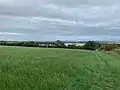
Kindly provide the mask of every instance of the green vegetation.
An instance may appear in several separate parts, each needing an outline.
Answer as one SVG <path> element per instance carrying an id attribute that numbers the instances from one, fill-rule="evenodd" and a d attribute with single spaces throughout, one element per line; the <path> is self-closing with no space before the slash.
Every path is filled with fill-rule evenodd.
<path id="1" fill-rule="evenodd" d="M 28 41 L 22 41 L 24 42 L 16 41 L 0 41 L 0 45 L 11 46 L 16 46 L 31 47 L 36 47 L 51 48 L 61 48 L 76 49 L 80 49 L 91 50 L 95 50 L 99 48 L 100 46 L 100 44 L 99 43 L 94 41 L 89 41 L 85 43 L 87 44 L 80 46 L 82 45 L 76 45 L 75 43 L 71 44 L 65 45 L 65 42 L 58 40 L 57 41 L 51 42 L 42 42 Z"/>
<path id="2" fill-rule="evenodd" d="M 99 50 L 110 51 L 119 47 L 120 47 L 120 44 L 116 43 L 102 43 L 94 41 L 89 41 L 85 43 L 83 44 L 85 45 L 78 45 L 75 43 L 66 45 L 65 42 L 58 40 L 57 41 L 51 42 L 42 42 L 28 41 L 22 41 L 24 42 L 18 41 L 0 41 L 0 45 L 11 46 L 16 46 L 29 47 L 33 47 L 48 48 L 62 48 L 75 49 L 79 49 L 90 50 L 94 51 L 95 50 Z"/>
<path id="3" fill-rule="evenodd" d="M 84 49 L 91 50 L 95 50 L 99 48 L 100 48 L 101 45 L 97 42 L 93 41 L 89 41 L 85 43 L 87 44 L 84 45 Z"/>
<path id="4" fill-rule="evenodd" d="M 24 42 L 16 41 L 0 41 L 0 45 L 11 46 L 17 46 L 30 47 L 38 47 L 51 48 L 74 48 L 72 47 L 66 46 L 65 43 L 59 40 L 52 42 L 42 42 L 28 41 L 22 41 Z M 75 44 L 75 48 L 73 49 L 78 49 L 78 48 Z M 80 49 L 80 48 L 79 47 L 79 49 Z"/>
<path id="5" fill-rule="evenodd" d="M 88 51 L 73 49 L 75 50 L 69 49 L 47 49 L 41 48 L 43 49 L 35 48 L 30 48 L 10 47 L 0 47 L 0 90 L 120 90 L 120 56 L 116 54 L 113 53 L 109 54 L 101 52 L 95 51 Z"/>
<path id="6" fill-rule="evenodd" d="M 109 51 L 111 51 L 120 47 L 116 44 L 105 44 L 107 45 L 102 45 L 100 48 L 100 50 Z"/>

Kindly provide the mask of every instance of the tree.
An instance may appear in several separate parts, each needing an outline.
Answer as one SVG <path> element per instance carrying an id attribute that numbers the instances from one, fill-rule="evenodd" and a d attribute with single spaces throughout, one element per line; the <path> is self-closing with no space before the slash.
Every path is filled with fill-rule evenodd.
<path id="1" fill-rule="evenodd" d="M 55 43 L 56 47 L 61 48 L 65 47 L 65 46 L 64 42 L 63 42 L 59 40 L 58 39 Z"/>
<path id="2" fill-rule="evenodd" d="M 100 44 L 97 42 L 93 41 L 89 41 L 84 45 L 84 49 L 91 50 L 95 50 L 99 48 L 100 48 Z"/>

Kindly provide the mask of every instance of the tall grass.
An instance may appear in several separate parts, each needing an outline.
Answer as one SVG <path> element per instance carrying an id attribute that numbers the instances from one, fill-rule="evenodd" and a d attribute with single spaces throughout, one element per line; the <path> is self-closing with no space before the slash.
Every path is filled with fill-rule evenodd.
<path id="1" fill-rule="evenodd" d="M 119 86 L 120 80 L 120 58 L 119 56 L 109 55 L 108 54 L 95 51 L 72 50 L 64 49 L 48 49 L 30 48 L 10 47 L 1 47 L 0 50 L 0 90 L 119 90 L 120 88 L 120 84 Z"/>

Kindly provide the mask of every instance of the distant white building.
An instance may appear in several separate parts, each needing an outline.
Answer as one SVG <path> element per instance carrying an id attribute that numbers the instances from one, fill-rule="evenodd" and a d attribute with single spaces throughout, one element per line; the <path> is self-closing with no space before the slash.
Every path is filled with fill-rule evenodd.
<path id="1" fill-rule="evenodd" d="M 66 46 L 71 45 L 82 46 L 86 45 L 84 44 L 86 43 L 65 43 Z"/>

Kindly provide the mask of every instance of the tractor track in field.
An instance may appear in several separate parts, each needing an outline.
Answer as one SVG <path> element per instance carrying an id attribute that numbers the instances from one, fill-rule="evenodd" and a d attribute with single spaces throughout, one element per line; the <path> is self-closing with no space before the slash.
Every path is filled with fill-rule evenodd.
<path id="1" fill-rule="evenodd" d="M 110 58 L 104 58 L 107 56 L 101 54 L 103 53 L 100 52 L 95 52 L 95 54 L 98 60 L 101 60 L 105 65 L 109 66 L 108 60 L 110 60 Z"/>

